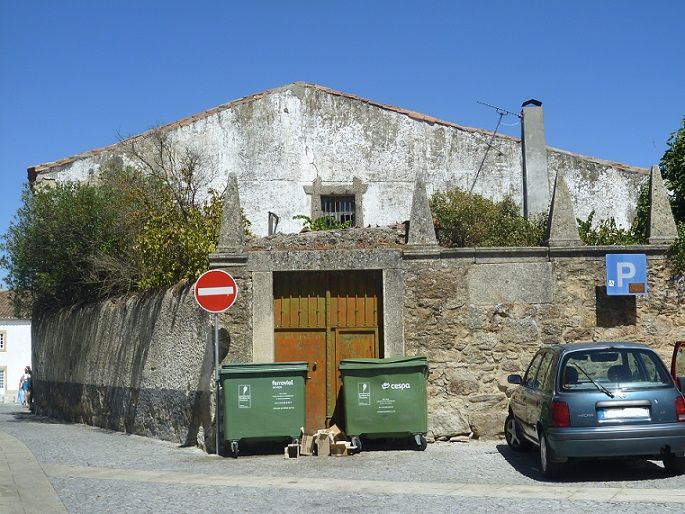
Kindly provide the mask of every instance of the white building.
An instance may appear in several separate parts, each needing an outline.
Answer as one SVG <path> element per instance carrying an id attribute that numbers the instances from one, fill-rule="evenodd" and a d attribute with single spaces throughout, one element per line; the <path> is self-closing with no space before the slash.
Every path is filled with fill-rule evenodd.
<path id="1" fill-rule="evenodd" d="M 313 84 L 296 83 L 245 97 L 159 128 L 177 148 L 198 151 L 203 157 L 200 171 L 215 190 L 222 191 L 231 172 L 237 176 L 242 207 L 255 235 L 267 236 L 271 212 L 279 217 L 279 232 L 300 232 L 303 223 L 293 217 L 301 214 L 314 218 L 327 214 L 360 226 L 388 225 L 408 220 L 416 178 L 423 177 L 428 194 L 456 187 L 499 201 L 510 194 L 519 205 L 524 205 L 524 187 L 543 193 L 538 212 L 546 212 L 557 172 L 563 170 L 577 217 L 585 220 L 593 209 L 597 220 L 613 217 L 620 226 L 630 226 L 641 186 L 648 178 L 648 170 L 546 147 L 541 104 L 533 99 L 522 106 L 523 145 L 521 139 L 467 127 Z M 135 166 L 141 164 L 127 155 L 128 146 L 149 140 L 151 131 L 111 146 L 28 168 L 30 182 L 37 186 L 58 182 L 90 180 L 104 164 L 114 161 Z"/>
<path id="2" fill-rule="evenodd" d="M 14 315 L 13 308 L 10 301 L 10 295 L 8 291 L 0 291 L 0 403 L 11 403 L 16 401 L 19 383 L 25 367 L 31 364 L 31 319 L 22 319 Z"/>

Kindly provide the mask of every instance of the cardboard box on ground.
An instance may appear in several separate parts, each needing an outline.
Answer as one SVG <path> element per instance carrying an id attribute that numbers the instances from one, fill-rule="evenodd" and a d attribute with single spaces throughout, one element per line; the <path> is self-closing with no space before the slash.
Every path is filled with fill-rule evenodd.
<path id="1" fill-rule="evenodd" d="M 321 429 L 314 432 L 302 429 L 299 451 L 299 455 L 306 456 L 310 456 L 314 455 L 321 456 L 346 456 L 351 455 L 356 451 L 356 447 L 346 440 L 346 435 L 337 425 L 333 425 L 326 429 Z M 287 458 L 293 458 L 292 455 Z M 291 450 L 290 454 L 294 454 Z"/>

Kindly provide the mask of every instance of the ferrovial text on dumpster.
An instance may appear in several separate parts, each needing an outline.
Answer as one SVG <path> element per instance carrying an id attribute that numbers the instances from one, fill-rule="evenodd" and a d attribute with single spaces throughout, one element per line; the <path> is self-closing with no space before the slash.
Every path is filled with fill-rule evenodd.
<path id="1" fill-rule="evenodd" d="M 272 380 L 272 385 L 273 389 L 282 389 L 283 386 L 293 386 L 295 382 L 291 379 L 289 380 Z"/>

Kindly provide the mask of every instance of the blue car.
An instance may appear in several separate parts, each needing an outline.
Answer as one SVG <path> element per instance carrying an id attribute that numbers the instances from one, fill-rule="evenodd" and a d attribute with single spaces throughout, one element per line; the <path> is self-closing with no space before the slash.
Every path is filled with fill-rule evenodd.
<path id="1" fill-rule="evenodd" d="M 568 459 L 585 458 L 637 457 L 663 461 L 665 469 L 672 474 L 683 474 L 685 470 L 685 399 L 680 389 L 685 385 L 685 342 L 677 343 L 674 349 L 671 375 L 658 355 L 646 345 L 626 342 L 593 342 L 545 346 L 533 358 L 524 376 L 510 375 L 507 382 L 519 385 L 511 395 L 504 431 L 508 446 L 515 451 L 524 451 L 535 447 L 539 448 L 541 470 L 546 477 L 559 477 Z"/>

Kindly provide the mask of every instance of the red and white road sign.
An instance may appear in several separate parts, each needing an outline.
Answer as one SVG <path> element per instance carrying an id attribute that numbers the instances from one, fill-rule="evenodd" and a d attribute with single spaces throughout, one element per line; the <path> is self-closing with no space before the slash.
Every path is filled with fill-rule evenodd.
<path id="1" fill-rule="evenodd" d="M 228 273 L 222 270 L 210 270 L 200 276 L 194 286 L 194 292 L 195 298 L 201 308 L 211 313 L 220 313 L 226 311 L 232 306 L 236 299 L 238 294 L 238 287 L 233 277 Z"/>

